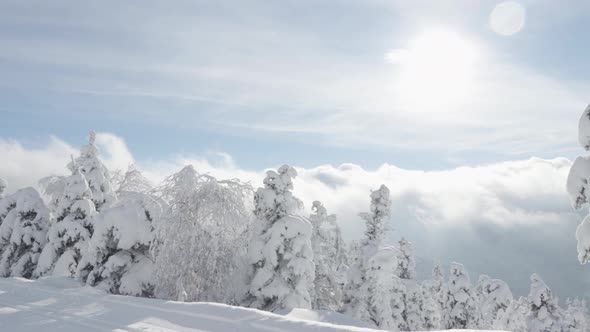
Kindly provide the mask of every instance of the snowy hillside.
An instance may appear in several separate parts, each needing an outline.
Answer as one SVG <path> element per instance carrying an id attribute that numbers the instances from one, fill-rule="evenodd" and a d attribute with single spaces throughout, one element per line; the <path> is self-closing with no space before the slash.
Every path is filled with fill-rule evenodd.
<path id="1" fill-rule="evenodd" d="M 109 295 L 92 287 L 82 287 L 72 279 L 51 277 L 34 281 L 17 278 L 0 278 L 0 330 L 13 332 L 26 331 L 58 331 L 62 332 L 79 331 L 125 331 L 132 332 L 141 331 L 158 332 L 231 331 L 267 331 L 278 332 L 301 331 L 376 331 L 371 329 L 341 325 L 334 325 L 339 323 L 352 324 L 357 323 L 339 314 L 296 309 L 284 317 L 279 315 L 257 310 L 212 303 L 183 303 L 132 297 Z M 323 320 L 333 323 L 319 322 Z"/>

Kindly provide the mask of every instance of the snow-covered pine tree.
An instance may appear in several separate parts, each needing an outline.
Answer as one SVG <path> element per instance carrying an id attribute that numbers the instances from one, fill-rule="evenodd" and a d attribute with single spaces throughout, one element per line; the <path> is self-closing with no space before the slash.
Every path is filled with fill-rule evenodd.
<path id="1" fill-rule="evenodd" d="M 361 250 L 366 259 L 369 259 L 381 246 L 387 230 L 388 229 L 387 224 L 390 214 L 391 201 L 390 200 L 390 191 L 385 185 L 381 185 L 380 188 L 372 192 L 370 196 L 371 197 L 370 212 L 363 212 L 358 215 L 364 220 L 366 225 L 365 236 L 361 244 Z"/>
<path id="2" fill-rule="evenodd" d="M 531 276 L 531 286 L 529 295 L 530 311 L 527 317 L 527 323 L 528 331 L 533 332 L 557 332 L 562 330 L 562 316 L 561 309 L 558 305 L 557 300 L 552 294 L 550 289 L 536 273 Z"/>
<path id="3" fill-rule="evenodd" d="M 420 308 L 422 327 L 423 330 L 440 330 L 442 327 L 442 311 L 440 305 L 435 298 L 429 288 L 428 288 L 423 285 L 420 287 L 421 293 L 421 299 Z"/>
<path id="4" fill-rule="evenodd" d="M 336 216 L 327 214 L 326 208 L 318 201 L 312 202 L 312 213 L 309 218 L 313 228 L 312 240 L 311 240 L 315 265 L 316 265 L 315 274 L 313 300 L 312 307 L 315 309 L 336 311 L 340 308 L 342 300 L 342 283 L 339 275 L 343 261 L 343 242 L 340 229 L 336 222 Z"/>
<path id="5" fill-rule="evenodd" d="M 235 304 L 242 298 L 245 287 L 244 277 L 246 269 L 241 267 L 246 258 L 246 244 L 250 237 L 247 232 L 251 224 L 251 211 L 246 202 L 250 200 L 252 191 L 250 186 L 237 180 L 218 180 L 211 176 L 198 173 L 192 166 L 186 166 L 180 171 L 168 177 L 156 191 L 161 199 L 168 204 L 161 222 L 156 226 L 156 238 L 152 247 L 152 252 L 155 258 L 155 279 L 157 297 L 182 301 L 205 301 Z"/>
<path id="6" fill-rule="evenodd" d="M 566 185 L 572 204 L 575 209 L 580 209 L 589 202 L 590 178 L 590 156 L 580 156 L 575 159 L 572 165 L 569 172 Z M 588 214 L 577 228 L 576 232 L 578 259 L 581 264 L 587 264 L 590 260 L 590 214 Z M 578 142 L 586 151 L 590 150 L 590 104 L 584 111 L 578 123 Z"/>
<path id="7" fill-rule="evenodd" d="M 588 327 L 588 312 L 585 301 L 576 298 L 572 301 L 568 301 L 567 305 L 568 305 L 567 309 L 564 311 L 562 328 L 564 332 L 583 332 L 587 331 Z"/>
<path id="8" fill-rule="evenodd" d="M 397 249 L 392 247 L 386 247 L 377 251 L 368 261 L 367 271 L 368 301 L 369 320 L 381 329 L 398 331 L 405 329 L 405 324 L 402 315 L 403 310 L 402 285 L 398 277 L 394 275 L 396 269 L 398 264 L 397 259 L 399 253 Z"/>
<path id="9" fill-rule="evenodd" d="M 380 188 L 372 192 L 370 196 L 371 200 L 370 211 L 358 214 L 365 222 L 366 228 L 364 237 L 361 241 L 358 250 L 358 255 L 353 253 L 355 262 L 349 269 L 344 295 L 343 311 L 355 318 L 361 320 L 366 321 L 370 320 L 368 301 L 368 287 L 366 281 L 366 274 L 369 260 L 377 251 L 381 247 L 387 228 L 386 223 L 389 219 L 391 202 L 389 189 L 385 185 L 381 185 Z"/>
<path id="10" fill-rule="evenodd" d="M 5 188 L 6 190 L 7 185 L 6 181 L 1 178 L 0 179 L 0 199 L 2 199 L 4 194 Z"/>
<path id="11" fill-rule="evenodd" d="M 455 329 L 476 328 L 478 320 L 477 318 L 476 295 L 472 287 L 469 276 L 463 265 L 458 263 L 452 262 L 450 268 L 448 285 L 447 302 L 445 307 L 448 311 L 447 329 Z"/>
<path id="12" fill-rule="evenodd" d="M 4 220 L 4 219 L 8 214 L 16 205 L 16 203 L 11 195 L 5 196 L 7 197 L 0 196 L 0 226 L 1 226 Z M 3 182 L 4 186 L 4 188 L 6 187 L 5 182 Z"/>
<path id="13" fill-rule="evenodd" d="M 493 324 L 500 310 L 506 310 L 513 300 L 513 296 L 508 286 L 504 281 L 497 279 L 492 279 L 486 275 L 481 275 L 476 288 L 479 301 L 478 307 L 480 313 L 479 317 L 480 321 L 478 325 L 479 329 L 489 329 L 493 328 Z"/>
<path id="14" fill-rule="evenodd" d="M 411 243 L 402 237 L 399 243 L 399 249 L 398 266 L 395 273 L 400 279 L 404 286 L 403 300 L 404 306 L 403 316 L 406 323 L 407 328 L 412 331 L 423 330 L 423 316 L 421 312 L 422 302 L 423 302 L 421 289 L 416 279 L 416 265 L 413 251 L 413 247 Z"/>
<path id="15" fill-rule="evenodd" d="M 530 305 L 527 298 L 521 296 L 519 299 L 511 301 L 509 305 L 506 309 L 500 309 L 493 324 L 493 330 L 500 330 L 518 332 L 528 332 L 526 318 L 529 312 Z"/>
<path id="16" fill-rule="evenodd" d="M 446 297 L 448 293 L 448 288 L 445 282 L 443 269 L 440 262 L 436 262 L 433 267 L 432 272 L 432 278 L 423 282 L 423 288 L 430 294 L 437 305 L 439 309 L 440 313 L 440 328 L 447 325 L 446 322 L 447 318 L 445 306 L 447 302 Z"/>
<path id="17" fill-rule="evenodd" d="M 12 201 L 14 206 L 4 217 L 0 229 L 0 276 L 5 277 L 11 276 L 18 277 L 31 278 L 36 267 L 39 256 L 46 241 L 46 233 L 49 226 L 49 211 L 37 191 L 32 188 L 25 188 L 19 190 L 6 199 Z"/>
<path id="18" fill-rule="evenodd" d="M 401 279 L 410 280 L 416 280 L 416 264 L 413 249 L 413 244 L 402 237 L 398 243 L 399 245 L 399 249 L 400 257 L 398 257 L 398 267 L 396 273 Z"/>
<path id="19" fill-rule="evenodd" d="M 115 193 L 112 188 L 110 181 L 111 177 L 107 168 L 98 158 L 99 150 L 95 145 L 96 135 L 95 131 L 89 131 L 88 144 L 81 147 L 80 154 L 81 155 L 68 164 L 68 167 L 73 173 L 79 170 L 85 178 L 92 193 L 91 198 L 97 211 L 101 211 L 103 207 L 107 207 L 115 202 L 117 198 Z"/>
<path id="20" fill-rule="evenodd" d="M 257 190 L 254 197 L 254 214 L 256 218 L 257 226 L 261 228 L 259 234 L 249 247 L 249 256 L 254 272 L 245 302 L 253 307 L 271 311 L 293 308 L 311 308 L 311 298 L 310 293 L 313 289 L 313 282 L 315 270 L 311 245 L 312 227 L 308 220 L 296 214 L 301 205 L 300 201 L 294 197 L 291 191 L 293 187 L 292 179 L 298 174 L 295 169 L 287 165 L 283 165 L 276 172 L 271 170 L 267 172 L 263 187 Z"/>
<path id="21" fill-rule="evenodd" d="M 78 277 L 89 285 L 99 287 L 115 294 L 119 294 L 148 297 L 154 297 L 155 284 L 153 279 L 154 271 L 154 264 L 150 252 L 151 245 L 154 240 L 154 231 L 155 225 L 161 217 L 162 209 L 160 202 L 147 193 L 131 192 L 127 191 L 119 196 L 119 200 L 109 207 L 104 209 L 96 218 L 94 233 L 88 243 L 88 247 L 78 266 Z"/>
<path id="22" fill-rule="evenodd" d="M 48 242 L 42 250 L 34 276 L 37 277 L 49 274 L 72 277 L 77 274 L 77 266 L 92 234 L 94 227 L 94 218 L 96 214 L 95 205 L 91 199 L 92 194 L 85 178 L 79 170 L 75 170 L 72 175 L 64 179 L 62 197 L 57 200 L 56 217 L 48 232 Z"/>
<path id="23" fill-rule="evenodd" d="M 422 285 L 423 293 L 431 297 L 435 304 L 438 311 L 438 323 L 439 325 L 432 328 L 427 325 L 424 327 L 427 329 L 439 329 L 446 325 L 445 309 L 446 299 L 448 289 L 444 278 L 443 269 L 440 262 L 436 262 L 432 268 L 432 275 L 431 279 L 423 280 Z M 429 301 L 427 296 L 424 301 Z M 428 321 L 426 316 L 424 322 Z"/>
<path id="24" fill-rule="evenodd" d="M 361 241 L 359 240 L 352 240 L 347 242 L 346 249 L 346 253 L 345 257 L 346 259 L 346 263 L 349 268 L 352 267 L 360 265 L 360 259 L 362 258 L 361 249 Z"/>

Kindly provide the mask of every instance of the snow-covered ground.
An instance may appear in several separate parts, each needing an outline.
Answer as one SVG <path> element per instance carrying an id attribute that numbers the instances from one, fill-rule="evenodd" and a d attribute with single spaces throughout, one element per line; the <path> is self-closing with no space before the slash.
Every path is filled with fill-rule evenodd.
<path id="1" fill-rule="evenodd" d="M 134 331 L 165 332 L 180 331 L 184 332 L 203 331 L 270 331 L 278 332 L 301 331 L 376 331 L 369 329 L 318 322 L 318 320 L 326 320 L 334 322 L 354 323 L 353 320 L 335 313 L 317 313 L 310 311 L 295 310 L 283 316 L 257 310 L 212 303 L 183 303 L 132 297 L 111 295 L 90 287 L 82 287 L 72 279 L 51 277 L 34 281 L 17 278 L 0 278 L 0 331 L 70 332 L 79 331 Z"/>
<path id="2" fill-rule="evenodd" d="M 349 326 L 340 324 L 363 326 L 363 324 L 336 313 L 295 309 L 284 316 L 257 310 L 212 303 L 183 303 L 132 297 L 111 295 L 90 287 L 82 287 L 73 279 L 49 277 L 34 281 L 17 278 L 0 278 L 0 331 L 17 332 L 21 331 L 50 332 L 106 331 L 119 332 L 126 331 L 158 332 L 235 331 L 262 331 L 269 332 L 312 331 L 377 331 L 365 328 Z"/>

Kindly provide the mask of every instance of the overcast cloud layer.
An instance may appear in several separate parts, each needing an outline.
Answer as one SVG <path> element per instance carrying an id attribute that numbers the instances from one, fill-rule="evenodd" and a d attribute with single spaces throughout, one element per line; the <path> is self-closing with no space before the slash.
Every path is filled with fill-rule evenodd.
<path id="1" fill-rule="evenodd" d="M 564 186 L 571 161 L 563 158 L 548 160 L 533 158 L 528 160 L 506 162 L 476 167 L 463 167 L 442 171 L 425 171 L 405 170 L 386 164 L 374 170 L 366 170 L 354 164 L 345 164 L 338 166 L 323 165 L 312 168 L 298 168 L 299 175 L 295 182 L 295 194 L 309 207 L 312 200 L 322 200 L 331 213 L 336 213 L 346 239 L 358 239 L 365 228 L 357 213 L 368 209 L 368 197 L 370 190 L 384 183 L 391 189 L 393 201 L 389 240 L 393 242 L 404 236 L 414 243 L 419 260 L 419 272 L 423 275 L 428 274 L 433 260 L 441 260 L 445 265 L 454 260 L 466 264 L 475 283 L 480 272 L 507 280 L 515 292 L 521 295 L 528 293 L 529 274 L 539 272 L 561 297 L 581 295 L 589 295 L 590 287 L 588 267 L 579 265 L 576 259 L 574 231 L 582 216 L 572 211 Z M 108 133 L 98 133 L 97 140 L 105 163 L 112 169 L 125 168 L 130 162 L 136 162 L 149 178 L 155 182 L 191 163 L 200 171 L 222 178 L 240 178 L 256 187 L 261 186 L 264 170 L 244 170 L 234 163 L 230 155 L 214 151 L 204 156 L 180 155 L 161 160 L 135 161 L 122 138 Z M 77 155 L 77 148 L 55 137 L 51 137 L 45 147 L 35 150 L 25 148 L 17 141 L 0 139 L 0 176 L 8 181 L 10 191 L 25 186 L 34 186 L 37 180 L 51 174 L 67 174 L 65 166 L 71 155 Z"/>

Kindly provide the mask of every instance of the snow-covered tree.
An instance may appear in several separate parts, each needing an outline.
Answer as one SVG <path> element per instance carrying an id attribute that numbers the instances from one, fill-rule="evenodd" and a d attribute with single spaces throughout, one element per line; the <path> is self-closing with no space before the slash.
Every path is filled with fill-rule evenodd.
<path id="1" fill-rule="evenodd" d="M 431 290 L 423 285 L 420 287 L 421 293 L 421 300 L 420 307 L 421 319 L 422 325 L 421 330 L 438 330 L 442 328 L 442 312 L 441 307 L 434 295 Z"/>
<path id="2" fill-rule="evenodd" d="M 1 178 L 0 179 L 0 199 L 2 199 L 4 194 L 5 188 L 6 190 L 7 185 L 6 181 Z"/>
<path id="3" fill-rule="evenodd" d="M 37 191 L 31 187 L 19 190 L 7 198 L 14 207 L 3 217 L 3 221 L 0 226 L 0 276 L 5 277 L 11 276 L 18 277 L 31 278 L 42 249 L 46 241 L 46 233 L 49 226 L 49 211 Z"/>
<path id="4" fill-rule="evenodd" d="M 9 195 L 5 197 L 0 197 L 0 226 L 1 226 L 5 218 L 11 210 L 15 208 L 16 204 L 16 203 L 13 196 Z"/>
<path id="5" fill-rule="evenodd" d="M 125 172 L 118 170 L 111 172 L 111 177 L 110 181 L 118 197 L 122 193 L 128 192 L 139 193 L 146 193 L 150 192 L 153 188 L 151 183 L 141 172 L 136 166 L 135 164 L 130 164 Z"/>
<path id="6" fill-rule="evenodd" d="M 567 180 L 567 190 L 570 196 L 571 202 L 575 209 L 579 209 L 589 202 L 590 178 L 590 156 L 581 156 L 576 158 L 570 169 Z M 587 215 L 577 228 L 576 232 L 578 259 L 582 265 L 590 262 L 590 215 Z M 578 142 L 586 151 L 590 150 L 590 104 L 584 111 L 578 123 Z"/>
<path id="7" fill-rule="evenodd" d="M 98 286 L 112 293 L 119 294 L 149 297 L 154 296 L 155 283 L 153 279 L 154 271 L 153 259 L 150 253 L 150 247 L 154 240 L 154 228 L 161 216 L 162 210 L 161 204 L 153 197 L 144 193 L 124 192 L 115 204 L 105 209 L 97 216 L 94 231 L 87 248 L 78 267 L 78 277 L 92 286 Z"/>
<path id="8" fill-rule="evenodd" d="M 404 290 L 403 297 L 404 307 L 403 316 L 408 330 L 412 331 L 423 330 L 424 328 L 424 319 L 422 309 L 424 300 L 422 296 L 422 291 L 420 285 L 415 280 L 409 279 L 401 279 L 404 285 Z"/>
<path id="9" fill-rule="evenodd" d="M 500 330 L 518 332 L 526 332 L 528 331 L 526 318 L 529 312 L 530 305 L 527 298 L 521 296 L 519 299 L 511 301 L 508 307 L 504 309 L 499 309 L 492 327 L 495 330 Z"/>
<path id="10" fill-rule="evenodd" d="M 347 243 L 346 248 L 346 256 L 345 254 L 346 264 L 350 267 L 356 266 L 360 265 L 360 261 L 362 257 L 361 248 L 361 241 L 359 240 L 352 240 Z"/>
<path id="11" fill-rule="evenodd" d="M 247 268 L 242 269 L 242 261 L 246 260 L 245 246 L 250 237 L 246 233 L 251 223 L 251 212 L 246 202 L 251 198 L 251 187 L 237 180 L 218 180 L 211 176 L 198 173 L 192 166 L 187 166 L 179 172 L 167 178 L 157 190 L 158 194 L 168 205 L 161 222 L 156 227 L 156 238 L 152 250 L 156 260 L 155 274 L 156 292 L 158 297 L 182 301 L 211 301 L 235 304 L 241 299 L 246 282 L 241 283 Z"/>
<path id="12" fill-rule="evenodd" d="M 425 280 L 423 283 L 423 287 L 432 297 L 438 306 L 440 311 L 441 327 L 446 325 L 445 306 L 447 302 L 446 297 L 448 293 L 448 288 L 445 282 L 443 269 L 440 263 L 438 262 L 433 266 L 431 279 Z"/>
<path id="13" fill-rule="evenodd" d="M 563 319 L 562 330 L 568 332 L 583 332 L 587 331 L 588 327 L 588 320 L 586 302 L 577 298 L 572 301 L 568 301 L 567 305 L 569 306 L 567 308 L 564 312 Z"/>
<path id="14" fill-rule="evenodd" d="M 447 302 L 445 307 L 448 312 L 447 328 L 453 329 L 476 328 L 478 320 L 476 302 L 477 297 L 472 287 L 469 276 L 463 265 L 458 263 L 451 263 L 448 284 Z"/>
<path id="15" fill-rule="evenodd" d="M 550 289 L 536 273 L 531 276 L 531 286 L 529 295 L 530 309 L 527 319 L 527 323 L 528 331 L 533 332 L 557 332 L 562 330 L 562 315 L 560 307 L 558 305 L 557 300 L 553 295 Z"/>
<path id="16" fill-rule="evenodd" d="M 402 283 L 394 273 L 398 265 L 397 258 L 399 254 L 398 250 L 392 247 L 386 247 L 379 250 L 369 259 L 367 269 L 368 309 L 370 320 L 377 326 L 382 329 L 391 330 L 401 330 L 405 329 L 405 324 L 402 315 L 403 310 Z"/>
<path id="17" fill-rule="evenodd" d="M 398 257 L 398 267 L 396 273 L 401 279 L 412 280 L 416 280 L 416 264 L 413 249 L 412 243 L 408 241 L 402 237 L 399 243 L 399 247 L 400 257 Z"/>
<path id="18" fill-rule="evenodd" d="M 389 196 L 389 190 L 385 185 L 381 185 L 379 189 L 372 192 L 370 196 L 371 200 L 370 211 L 358 214 L 365 222 L 366 228 L 364 237 L 360 242 L 358 250 L 358 254 L 353 253 L 355 262 L 350 268 L 348 272 L 348 280 L 344 294 L 344 312 L 360 320 L 368 321 L 370 319 L 369 315 L 368 298 L 369 295 L 366 280 L 367 265 L 369 260 L 377 251 L 381 246 L 387 229 L 386 224 L 390 214 L 390 208 L 391 204 Z"/>
<path id="19" fill-rule="evenodd" d="M 95 205 L 91 199 L 92 193 L 85 178 L 79 170 L 75 170 L 72 175 L 64 179 L 62 196 L 57 200 L 56 217 L 48 232 L 48 242 L 43 249 L 34 273 L 36 277 L 49 274 L 74 277 L 77 272 L 77 266 L 92 234 L 94 227 L 94 218 L 96 214 Z"/>
<path id="20" fill-rule="evenodd" d="M 513 296 L 508 286 L 504 281 L 497 279 L 492 279 L 486 275 L 480 275 L 476 289 L 479 301 L 478 307 L 480 314 L 480 320 L 478 327 L 482 329 L 491 329 L 495 320 L 497 319 L 498 312 L 501 310 L 506 310 L 513 300 Z"/>
<path id="21" fill-rule="evenodd" d="M 398 260 L 398 266 L 395 273 L 400 279 L 404 286 L 403 302 L 405 306 L 404 307 L 403 316 L 408 329 L 413 331 L 423 329 L 423 319 L 421 309 L 423 300 L 421 287 L 416 280 L 416 264 L 412 244 L 403 238 L 399 241 Z"/>
<path id="22" fill-rule="evenodd" d="M 370 258 L 381 246 L 387 229 L 387 224 L 390 214 L 391 201 L 390 200 L 390 191 L 385 185 L 381 185 L 380 188 L 372 192 L 370 196 L 371 197 L 370 212 L 363 212 L 358 215 L 364 220 L 366 225 L 365 236 L 361 244 L 363 255 L 366 255 L 366 259 Z"/>
<path id="23" fill-rule="evenodd" d="M 316 266 L 315 273 L 313 301 L 312 306 L 314 309 L 335 311 L 340 308 L 342 299 L 342 279 L 340 275 L 343 263 L 343 257 L 344 253 L 343 242 L 340 229 L 336 222 L 336 216 L 327 214 L 326 208 L 318 201 L 314 201 L 312 205 L 312 213 L 309 218 L 313 228 L 312 240 L 311 240 L 315 264 Z"/>
<path id="24" fill-rule="evenodd" d="M 103 207 L 107 207 L 115 202 L 117 198 L 115 193 L 112 188 L 110 181 L 111 177 L 107 168 L 98 158 L 99 150 L 95 145 L 96 135 L 94 131 L 90 131 L 88 138 L 88 144 L 81 147 L 80 154 L 81 155 L 68 164 L 68 168 L 73 172 L 80 171 L 85 178 L 92 193 L 91 198 L 97 211 L 101 211 Z"/>
<path id="25" fill-rule="evenodd" d="M 249 247 L 249 256 L 254 272 L 246 299 L 246 303 L 253 307 L 273 311 L 281 309 L 298 308 L 311 308 L 311 298 L 310 293 L 313 289 L 315 270 L 311 245 L 312 227 L 310 223 L 306 218 L 296 215 L 297 209 L 302 205 L 292 194 L 293 185 L 292 180 L 297 174 L 294 168 L 284 164 L 276 171 L 268 171 L 264 183 L 264 187 L 257 190 L 254 197 L 254 212 L 259 229 L 258 236 L 254 239 Z"/>

